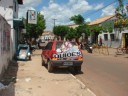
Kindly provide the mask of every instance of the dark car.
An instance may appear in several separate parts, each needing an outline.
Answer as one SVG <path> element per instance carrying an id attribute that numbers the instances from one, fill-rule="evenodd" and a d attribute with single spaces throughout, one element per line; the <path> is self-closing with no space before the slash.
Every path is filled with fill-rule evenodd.
<path id="1" fill-rule="evenodd" d="M 81 71 L 81 66 L 83 62 L 83 56 L 82 52 L 79 48 L 77 44 L 78 43 L 73 42 L 57 41 L 52 41 L 48 42 L 48 43 L 42 51 L 41 58 L 42 56 L 42 65 L 44 66 L 46 63 L 48 66 L 48 71 L 51 72 L 53 71 L 55 67 L 65 66 L 69 67 L 73 67 L 75 71 L 76 73 L 77 71 L 77 73 Z"/>

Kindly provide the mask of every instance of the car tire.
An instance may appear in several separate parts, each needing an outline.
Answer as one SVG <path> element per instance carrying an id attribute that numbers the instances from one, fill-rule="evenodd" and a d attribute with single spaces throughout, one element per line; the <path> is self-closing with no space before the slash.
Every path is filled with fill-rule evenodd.
<path id="1" fill-rule="evenodd" d="M 42 66 L 45 66 L 45 62 L 42 58 Z"/>
<path id="2" fill-rule="evenodd" d="M 75 73 L 80 73 L 81 71 L 81 66 L 76 66 L 74 67 Z"/>
<path id="3" fill-rule="evenodd" d="M 31 60 L 31 56 L 29 56 L 29 60 Z"/>
<path id="4" fill-rule="evenodd" d="M 53 66 L 52 66 L 50 61 L 48 61 L 48 72 L 51 72 L 49 73 L 53 72 Z"/>

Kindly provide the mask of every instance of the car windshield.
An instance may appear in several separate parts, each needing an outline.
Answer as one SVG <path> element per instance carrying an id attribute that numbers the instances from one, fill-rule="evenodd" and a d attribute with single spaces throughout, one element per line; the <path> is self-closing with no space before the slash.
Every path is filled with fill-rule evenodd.
<path id="1" fill-rule="evenodd" d="M 57 42 L 56 47 L 56 49 L 60 49 L 63 43 L 64 42 Z"/>
<path id="2" fill-rule="evenodd" d="M 57 42 L 56 47 L 56 49 L 58 49 L 62 47 L 62 44 L 65 42 Z M 69 42 L 73 45 L 71 46 L 78 46 L 76 42 Z"/>
<path id="3" fill-rule="evenodd" d="M 66 41 L 62 42 L 57 42 L 56 47 L 56 49 L 62 49 L 66 47 L 71 48 L 73 47 L 78 48 L 78 46 L 76 42 L 71 42 Z"/>

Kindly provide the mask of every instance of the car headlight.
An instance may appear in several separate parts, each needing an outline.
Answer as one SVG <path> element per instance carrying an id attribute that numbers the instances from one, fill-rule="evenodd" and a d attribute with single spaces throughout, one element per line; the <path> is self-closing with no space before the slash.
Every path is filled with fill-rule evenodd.
<path id="1" fill-rule="evenodd" d="M 28 57 L 29 56 L 32 54 L 28 53 Z"/>

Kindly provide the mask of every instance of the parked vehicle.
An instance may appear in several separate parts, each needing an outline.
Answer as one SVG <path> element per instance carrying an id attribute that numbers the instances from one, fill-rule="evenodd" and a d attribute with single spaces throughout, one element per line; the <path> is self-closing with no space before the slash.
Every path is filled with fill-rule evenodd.
<path id="1" fill-rule="evenodd" d="M 48 42 L 48 43 L 42 51 L 41 58 L 42 56 L 42 65 L 44 66 L 46 63 L 48 66 L 48 71 L 51 72 L 53 71 L 55 67 L 65 66 L 67 67 L 71 67 L 73 68 L 76 73 L 77 71 L 77 73 L 81 71 L 81 66 L 83 62 L 83 56 L 82 51 L 78 48 L 77 43 L 73 42 L 57 41 L 52 41 Z"/>
<path id="2" fill-rule="evenodd" d="M 86 50 L 87 50 L 88 53 L 92 53 L 92 44 L 86 43 L 84 44 L 79 45 L 81 46 L 81 49 Z"/>
<path id="3" fill-rule="evenodd" d="M 87 43 L 88 44 L 84 44 L 85 51 L 86 49 L 88 53 L 92 53 L 92 45 Z"/>
<path id="4" fill-rule="evenodd" d="M 17 59 L 20 60 L 31 60 L 31 56 L 30 49 L 29 45 L 25 44 L 20 44 L 18 45 L 17 54 Z"/>
<path id="5" fill-rule="evenodd" d="M 36 43 L 35 45 L 31 45 L 31 50 L 34 51 L 37 49 L 38 49 L 38 45 Z"/>

